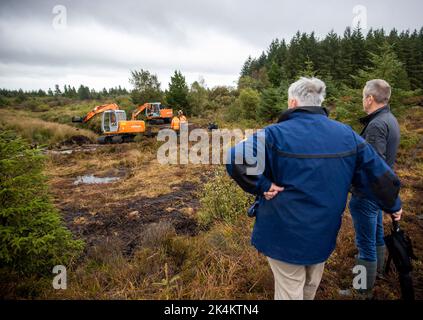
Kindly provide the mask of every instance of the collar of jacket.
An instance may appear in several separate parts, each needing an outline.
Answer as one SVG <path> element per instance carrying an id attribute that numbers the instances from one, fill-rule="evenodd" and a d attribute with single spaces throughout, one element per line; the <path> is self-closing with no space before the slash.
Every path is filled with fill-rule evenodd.
<path id="1" fill-rule="evenodd" d="M 389 105 L 385 105 L 385 106 L 364 117 L 360 118 L 359 120 L 361 124 L 366 125 L 368 124 L 375 118 L 379 115 L 383 113 L 390 112 L 390 108 Z"/>
<path id="2" fill-rule="evenodd" d="M 279 118 L 277 122 L 278 123 L 287 120 L 295 113 L 302 113 L 304 112 L 314 114 L 319 114 L 327 116 L 329 115 L 329 111 L 324 107 L 316 106 L 304 106 L 300 107 L 297 107 L 289 109 L 282 113 Z"/>

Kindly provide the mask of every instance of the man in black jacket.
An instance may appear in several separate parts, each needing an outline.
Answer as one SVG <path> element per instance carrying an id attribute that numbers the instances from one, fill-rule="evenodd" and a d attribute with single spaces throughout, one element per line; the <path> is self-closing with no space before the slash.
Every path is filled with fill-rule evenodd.
<path id="1" fill-rule="evenodd" d="M 383 273 L 385 249 L 383 223 L 383 215 L 382 211 L 376 202 L 366 197 L 359 187 L 355 187 L 353 193 L 349 207 L 353 219 L 356 235 L 356 244 L 359 251 L 357 259 L 357 265 L 361 265 L 365 267 L 367 272 L 367 290 L 364 292 L 371 295 L 377 273 Z M 394 166 L 400 139 L 400 132 L 398 122 L 391 112 L 388 104 L 391 94 L 391 87 L 386 81 L 379 79 L 375 79 L 367 82 L 363 92 L 363 106 L 364 110 L 368 115 L 360 120 L 364 126 L 361 135 L 372 146 L 391 168 Z M 401 211 L 393 215 L 393 219 L 398 220 L 401 218 Z"/>

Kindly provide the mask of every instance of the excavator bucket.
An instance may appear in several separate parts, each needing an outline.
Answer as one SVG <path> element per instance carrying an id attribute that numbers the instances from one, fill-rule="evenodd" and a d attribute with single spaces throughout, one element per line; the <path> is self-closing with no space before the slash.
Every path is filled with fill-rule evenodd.
<path id="1" fill-rule="evenodd" d="M 83 118 L 81 117 L 76 116 L 72 117 L 72 122 L 77 123 L 81 123 L 83 122 Z"/>

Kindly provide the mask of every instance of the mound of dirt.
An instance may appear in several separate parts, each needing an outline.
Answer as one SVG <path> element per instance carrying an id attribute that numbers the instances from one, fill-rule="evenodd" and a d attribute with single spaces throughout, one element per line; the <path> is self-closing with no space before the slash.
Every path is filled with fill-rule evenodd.
<path id="1" fill-rule="evenodd" d="M 87 144 L 92 144 L 93 142 L 91 139 L 86 136 L 82 135 L 74 135 L 61 143 L 61 145 L 69 146 L 73 145 L 77 145 L 79 146 Z"/>

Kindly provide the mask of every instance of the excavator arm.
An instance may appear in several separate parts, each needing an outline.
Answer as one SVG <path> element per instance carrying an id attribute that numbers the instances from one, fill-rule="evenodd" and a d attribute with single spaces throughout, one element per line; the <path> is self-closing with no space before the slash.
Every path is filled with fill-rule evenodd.
<path id="1" fill-rule="evenodd" d="M 145 103 L 145 104 L 138 106 L 132 113 L 132 120 L 136 120 L 137 116 L 142 113 L 145 109 L 149 107 L 150 105 L 149 103 Z"/>
<path id="2" fill-rule="evenodd" d="M 85 123 L 87 122 L 96 115 L 100 113 L 104 112 L 108 110 L 119 110 L 119 106 L 116 104 L 105 104 L 103 105 L 97 106 L 90 111 L 83 117 L 74 117 L 72 118 L 72 122 L 80 122 Z"/>

